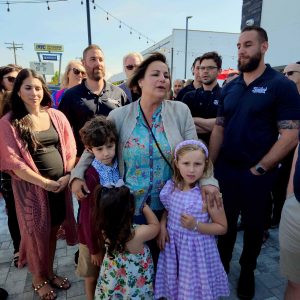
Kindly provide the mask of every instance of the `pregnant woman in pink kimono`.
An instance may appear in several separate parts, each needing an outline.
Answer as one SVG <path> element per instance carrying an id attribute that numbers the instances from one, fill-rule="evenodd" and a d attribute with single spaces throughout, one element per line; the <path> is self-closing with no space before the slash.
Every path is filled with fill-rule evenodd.
<path id="1" fill-rule="evenodd" d="M 71 283 L 66 279 L 53 273 L 53 264 L 56 246 L 56 235 L 58 228 L 62 223 L 66 231 L 67 243 L 76 244 L 75 221 L 72 208 L 71 194 L 68 190 L 69 172 L 74 166 L 76 155 L 76 149 L 75 142 L 71 128 L 65 116 L 60 112 L 51 108 L 51 97 L 44 82 L 43 78 L 30 69 L 23 69 L 17 76 L 10 100 L 11 110 L 0 119 L 0 167 L 2 171 L 9 172 L 12 176 L 12 185 L 15 198 L 17 214 L 21 235 L 19 267 L 27 263 L 29 269 L 33 276 L 33 287 L 41 299 L 55 299 L 57 296 L 53 288 L 68 289 Z"/>

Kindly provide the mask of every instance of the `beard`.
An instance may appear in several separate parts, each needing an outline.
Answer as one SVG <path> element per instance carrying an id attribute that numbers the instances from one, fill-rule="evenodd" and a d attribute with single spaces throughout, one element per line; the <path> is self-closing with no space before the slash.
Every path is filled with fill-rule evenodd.
<path id="1" fill-rule="evenodd" d="M 243 64 L 239 58 L 238 61 L 238 68 L 240 72 L 251 72 L 257 69 L 261 60 L 262 56 L 262 54 L 261 52 L 257 52 L 255 55 L 249 58 L 248 62 L 244 63 Z"/>
<path id="2" fill-rule="evenodd" d="M 201 80 L 202 84 L 205 85 L 211 85 L 214 81 L 215 83 L 216 78 L 208 78 L 204 80 Z"/>
<path id="3" fill-rule="evenodd" d="M 87 77 L 92 80 L 97 81 L 98 81 L 105 77 L 105 71 L 106 70 L 102 69 L 95 68 L 91 70 L 86 70 L 87 72 Z"/>

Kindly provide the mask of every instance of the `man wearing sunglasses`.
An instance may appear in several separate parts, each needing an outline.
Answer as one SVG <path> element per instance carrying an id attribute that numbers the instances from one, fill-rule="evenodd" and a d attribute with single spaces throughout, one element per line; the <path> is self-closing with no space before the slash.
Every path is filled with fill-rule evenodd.
<path id="1" fill-rule="evenodd" d="M 199 61 L 201 66 L 199 67 L 200 73 L 200 78 L 203 86 L 193 91 L 187 92 L 184 96 L 182 100 L 189 107 L 194 120 L 199 139 L 202 139 L 207 145 L 209 142 L 210 135 L 214 125 L 217 114 L 218 106 L 221 93 L 221 88 L 217 81 L 217 77 L 221 71 L 222 63 L 222 59 L 220 55 L 216 52 L 207 52 L 202 55 Z"/>
<path id="2" fill-rule="evenodd" d="M 121 84 L 118 86 L 126 93 L 128 100 L 128 102 L 132 102 L 137 100 L 140 96 L 137 92 L 138 91 L 133 91 L 129 89 L 128 84 L 128 82 L 138 66 L 140 65 L 143 60 L 143 58 L 141 54 L 137 52 L 133 52 L 126 54 L 123 58 L 123 65 L 124 71 L 126 75 L 127 80 L 126 80 Z"/>
<path id="3" fill-rule="evenodd" d="M 295 84 L 273 69 L 263 61 L 268 48 L 268 37 L 266 32 L 263 28 L 256 26 L 247 26 L 242 31 L 237 42 L 238 56 L 238 67 L 241 75 L 223 88 L 222 90 L 217 118 L 210 139 L 210 156 L 215 165 L 215 176 L 219 181 L 220 189 L 223 195 L 223 201 L 228 223 L 228 232 L 218 238 L 218 247 L 221 259 L 226 272 L 230 272 L 230 263 L 237 234 L 237 220 L 240 212 L 244 225 L 243 247 L 239 262 L 241 267 L 237 288 L 237 294 L 240 299 L 252 299 L 255 294 L 255 283 L 254 272 L 263 241 L 264 228 L 271 191 L 278 172 L 278 163 L 296 146 L 298 138 L 300 114 L 300 99 Z"/>
<path id="4" fill-rule="evenodd" d="M 58 108 L 60 110 L 66 115 L 73 129 L 77 147 L 77 156 L 80 157 L 84 149 L 83 145 L 80 138 L 79 131 L 87 121 L 96 115 L 102 115 L 107 116 L 112 109 L 125 105 L 127 101 L 127 97 L 124 91 L 118 87 L 111 84 L 105 80 L 105 64 L 104 55 L 100 47 L 96 45 L 89 45 L 83 52 L 83 56 L 82 63 L 86 71 L 87 78 L 82 80 L 81 84 L 78 85 L 67 90 L 63 96 Z"/>
<path id="5" fill-rule="evenodd" d="M 300 64 L 296 63 L 295 63 L 287 65 L 284 69 L 283 74 L 295 83 L 297 87 L 299 94 L 300 92 Z"/>

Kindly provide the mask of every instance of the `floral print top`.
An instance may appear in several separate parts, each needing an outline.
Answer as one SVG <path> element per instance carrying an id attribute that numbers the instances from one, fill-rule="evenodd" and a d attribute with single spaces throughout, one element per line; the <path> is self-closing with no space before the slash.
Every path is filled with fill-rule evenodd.
<path id="1" fill-rule="evenodd" d="M 154 268 L 150 250 L 146 244 L 140 253 L 134 254 L 126 251 L 121 253 L 114 253 L 114 258 L 109 257 L 106 253 L 102 264 L 95 294 L 95 300 L 106 299 L 126 299 L 153 300 L 154 298 L 153 286 L 154 274 Z"/>
<path id="2" fill-rule="evenodd" d="M 166 181 L 171 178 L 172 172 L 168 165 L 161 155 L 159 151 L 143 116 L 139 105 L 138 107 L 138 115 L 136 125 L 132 133 L 123 150 L 123 155 L 125 163 L 125 184 L 129 187 L 135 198 L 136 207 L 135 212 L 136 216 L 141 214 L 141 208 L 146 200 L 150 199 L 149 203 L 148 203 L 152 210 L 162 210 L 163 206 L 160 201 L 159 194 Z M 162 106 L 160 105 L 152 116 L 152 131 L 162 151 L 167 159 L 171 162 L 171 148 L 168 142 L 164 129 L 162 121 L 161 112 Z"/>

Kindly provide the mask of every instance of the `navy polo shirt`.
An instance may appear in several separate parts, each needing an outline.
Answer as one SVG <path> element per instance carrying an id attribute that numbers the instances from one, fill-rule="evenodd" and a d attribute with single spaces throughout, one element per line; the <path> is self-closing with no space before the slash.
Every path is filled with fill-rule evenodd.
<path id="1" fill-rule="evenodd" d="M 85 80 L 83 80 L 81 84 L 67 90 L 64 94 L 58 108 L 61 111 L 65 114 L 73 129 L 74 136 L 76 141 L 77 151 L 77 156 L 81 155 L 84 149 L 79 133 L 79 131 L 85 123 L 96 115 L 102 115 L 107 116 L 112 109 L 122 106 L 126 103 L 127 99 L 125 92 L 120 88 L 105 81 L 105 85 L 100 95 L 95 94 L 88 89 L 85 84 Z"/>
<path id="2" fill-rule="evenodd" d="M 218 111 L 219 104 L 221 93 L 221 88 L 217 83 L 211 91 L 205 91 L 202 87 L 190 92 L 185 94 L 182 100 L 189 108 L 193 117 L 199 117 L 207 119 L 216 118 Z M 207 143 L 209 143 L 210 133 L 204 134 L 198 134 L 198 137 L 205 141 Z"/>
<path id="3" fill-rule="evenodd" d="M 237 78 L 226 85 L 222 90 L 218 116 L 224 118 L 224 140 L 220 150 L 219 158 L 225 160 L 238 167 L 249 168 L 258 163 L 278 139 L 278 131 L 277 122 L 283 120 L 300 120 L 300 97 L 295 84 L 280 73 L 274 70 L 267 64 L 266 69 L 262 75 L 247 86 L 243 79 L 242 74 Z"/>
<path id="4" fill-rule="evenodd" d="M 191 91 L 195 90 L 195 88 L 193 84 L 194 80 L 193 82 L 180 90 L 175 100 L 180 101 L 182 101 L 183 98 L 186 93 Z"/>

